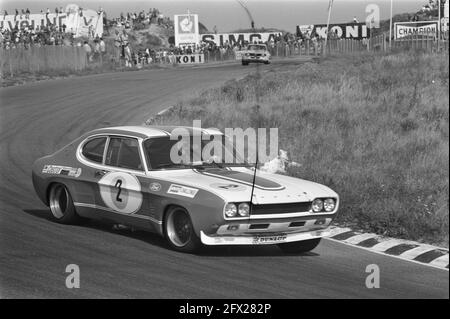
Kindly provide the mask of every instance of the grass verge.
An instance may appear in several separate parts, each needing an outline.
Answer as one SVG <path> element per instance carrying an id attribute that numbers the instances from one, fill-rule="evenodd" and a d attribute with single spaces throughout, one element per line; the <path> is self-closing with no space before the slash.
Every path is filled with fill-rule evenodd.
<path id="1" fill-rule="evenodd" d="M 317 63 L 307 63 L 288 70 L 274 70 L 250 75 L 239 81 L 233 80 L 216 89 L 209 90 L 178 104 L 174 109 L 155 120 L 158 124 L 192 125 L 192 120 L 201 118 L 203 127 L 243 127 L 274 127 L 279 127 L 279 148 L 287 151 L 291 160 L 298 162 L 301 166 L 288 170 L 288 174 L 327 185 L 340 194 L 342 205 L 336 222 L 364 230 L 390 236 L 432 243 L 448 247 L 449 233 L 449 66 L 448 55 L 402 53 L 393 55 L 370 54 L 331 56 Z M 254 111 L 257 102 L 260 110 L 258 117 Z"/>

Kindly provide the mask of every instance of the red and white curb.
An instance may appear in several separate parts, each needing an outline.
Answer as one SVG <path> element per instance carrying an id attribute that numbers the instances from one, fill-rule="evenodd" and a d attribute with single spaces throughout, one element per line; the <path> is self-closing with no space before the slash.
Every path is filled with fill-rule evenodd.
<path id="1" fill-rule="evenodd" d="M 340 242 L 374 252 L 410 261 L 449 271 L 449 250 L 446 248 L 438 247 L 407 240 L 396 239 L 370 233 L 365 233 L 354 231 L 350 228 L 332 227 L 330 229 L 330 235 L 326 238 L 333 241 Z"/>

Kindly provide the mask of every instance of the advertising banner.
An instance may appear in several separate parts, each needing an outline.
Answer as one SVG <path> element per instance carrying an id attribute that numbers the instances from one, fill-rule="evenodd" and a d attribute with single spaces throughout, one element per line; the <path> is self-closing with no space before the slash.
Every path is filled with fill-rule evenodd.
<path id="1" fill-rule="evenodd" d="M 202 34 L 201 39 L 203 42 L 216 44 L 218 46 L 222 46 L 226 44 L 234 45 L 237 44 L 243 45 L 247 42 L 248 43 L 261 42 L 265 42 L 273 40 L 278 36 L 281 36 L 282 32 L 266 32 L 260 33 L 231 33 L 209 34 Z"/>
<path id="2" fill-rule="evenodd" d="M 45 27 L 52 26 L 61 27 L 65 26 L 65 32 L 69 32 L 73 33 L 75 37 L 85 36 L 88 37 L 102 36 L 103 32 L 103 14 L 99 15 L 96 11 L 88 9 L 82 9 L 81 11 L 77 5 L 68 5 L 65 12 L 61 13 L 36 14 L 24 15 L 12 15 L 0 16 L 0 30 L 12 30 L 16 28 L 20 29 L 39 30 Z"/>
<path id="3" fill-rule="evenodd" d="M 47 26 L 51 25 L 62 26 L 66 21 L 67 17 L 66 13 L 59 14 L 53 13 L 49 13 L 48 15 L 44 14 L 31 14 L 27 16 L 25 15 L 12 15 L 0 16 L 0 30 L 12 30 L 16 28 L 19 29 L 23 29 L 28 28 L 29 30 L 33 30 L 40 29 Z"/>
<path id="4" fill-rule="evenodd" d="M 103 15 L 101 12 L 100 16 L 96 11 L 89 9 L 81 9 L 76 5 L 68 5 L 66 8 L 67 19 L 66 21 L 67 29 L 75 34 L 75 37 L 82 37 L 80 36 L 89 37 L 102 36 L 103 32 Z"/>
<path id="5" fill-rule="evenodd" d="M 204 54 L 192 54 L 190 55 L 175 55 L 175 63 L 180 64 L 197 64 L 204 63 L 205 59 L 204 58 Z"/>
<path id="6" fill-rule="evenodd" d="M 175 46 L 181 46 L 194 45 L 199 43 L 199 35 L 198 14 L 184 14 L 182 15 L 174 15 L 175 42 Z"/>
<path id="7" fill-rule="evenodd" d="M 395 40 L 411 37 L 437 37 L 438 29 L 438 21 L 422 21 L 420 22 L 398 22 L 394 24 L 395 34 Z"/>
<path id="8" fill-rule="evenodd" d="M 441 6 L 440 11 L 441 9 L 441 17 L 447 18 L 448 20 L 449 16 L 449 1 L 447 0 L 441 0 L 440 2 Z"/>
<path id="9" fill-rule="evenodd" d="M 345 23 L 343 24 L 330 24 L 329 26 L 330 38 L 351 39 L 362 39 L 370 37 L 370 30 L 365 23 Z M 327 34 L 327 24 L 317 24 L 313 25 L 297 25 L 297 36 L 301 36 L 312 37 L 318 36 L 321 38 L 326 38 Z"/>

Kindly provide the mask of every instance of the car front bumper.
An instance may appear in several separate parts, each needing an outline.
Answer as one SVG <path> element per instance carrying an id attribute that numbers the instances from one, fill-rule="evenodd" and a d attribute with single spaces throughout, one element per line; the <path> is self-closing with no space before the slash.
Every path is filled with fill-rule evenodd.
<path id="1" fill-rule="evenodd" d="M 330 235 L 329 229 L 318 229 L 320 230 L 315 230 L 303 232 L 281 233 L 259 233 L 240 235 L 207 235 L 202 231 L 200 232 L 201 242 L 206 245 L 261 245 L 278 244 L 308 240 L 318 238 L 325 237 Z"/>
<path id="2" fill-rule="evenodd" d="M 258 62 L 262 63 L 269 62 L 270 59 L 267 57 L 243 57 L 242 60 L 242 62 L 246 62 L 249 63 L 254 62 L 258 63 Z"/>

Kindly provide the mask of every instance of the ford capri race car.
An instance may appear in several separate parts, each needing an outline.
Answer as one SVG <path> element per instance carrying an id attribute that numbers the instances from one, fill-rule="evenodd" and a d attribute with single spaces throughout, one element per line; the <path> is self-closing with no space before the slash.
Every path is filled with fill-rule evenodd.
<path id="1" fill-rule="evenodd" d="M 265 44 L 250 44 L 247 48 L 247 50 L 243 52 L 241 61 L 243 66 L 244 65 L 248 65 L 250 63 L 260 63 L 269 64 L 271 56 Z"/>
<path id="2" fill-rule="evenodd" d="M 178 139 L 170 139 L 173 127 L 130 126 L 99 129 L 89 132 L 55 153 L 36 160 L 32 170 L 33 184 L 38 196 L 50 208 L 54 221 L 65 224 L 76 223 L 80 218 L 103 219 L 134 228 L 155 232 L 165 237 L 172 249 L 191 253 L 203 245 L 253 245 L 276 244 L 285 252 L 303 252 L 311 250 L 319 244 L 321 237 L 328 235 L 327 228 L 335 216 L 339 202 L 338 195 L 326 186 L 287 176 L 262 172 L 245 162 L 223 163 L 208 161 L 175 164 L 171 159 L 171 150 Z M 196 129 L 202 136 L 202 142 L 210 137 L 226 138 L 220 131 L 211 129 L 187 128 L 191 138 Z"/>

